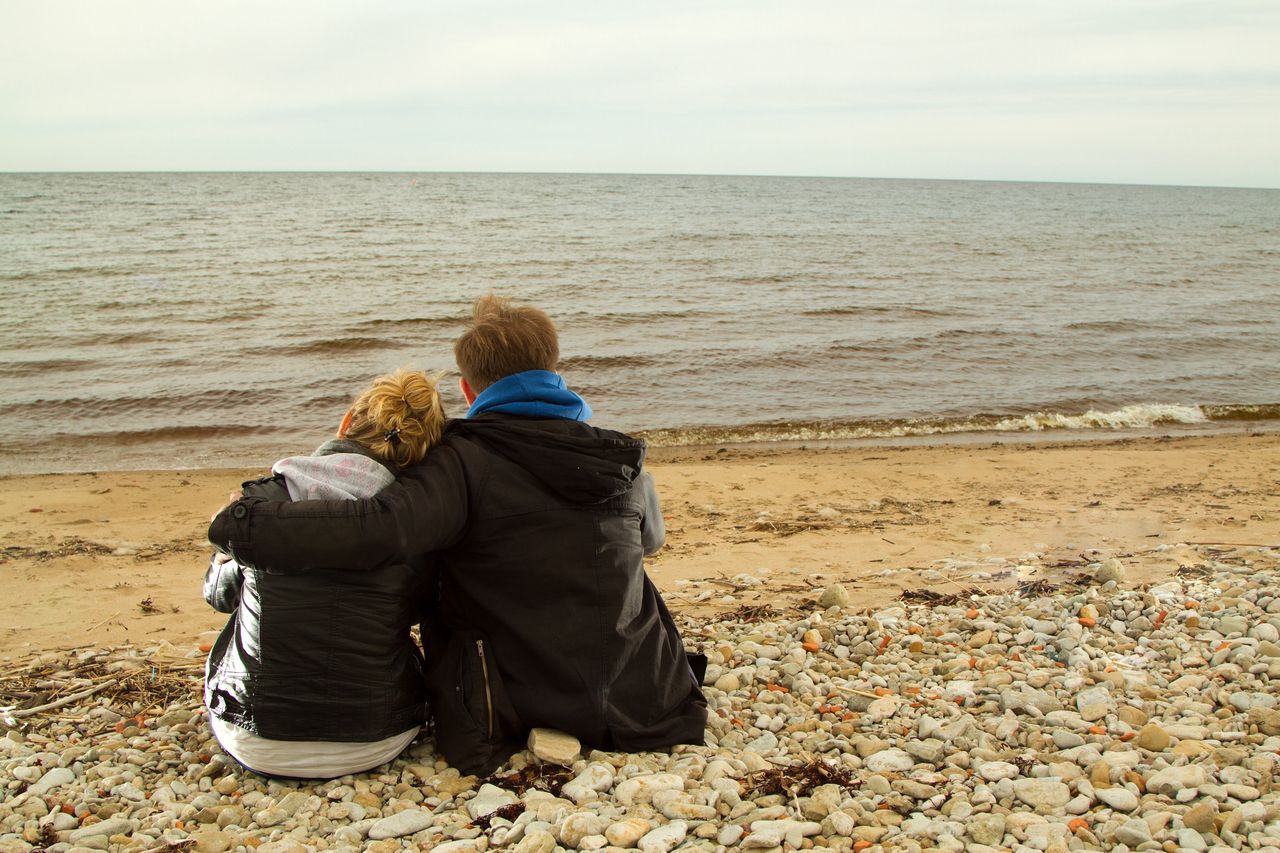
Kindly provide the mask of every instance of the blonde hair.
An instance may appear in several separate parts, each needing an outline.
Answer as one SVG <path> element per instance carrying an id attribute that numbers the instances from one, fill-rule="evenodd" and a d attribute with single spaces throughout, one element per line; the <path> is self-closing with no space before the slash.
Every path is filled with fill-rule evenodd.
<path id="1" fill-rule="evenodd" d="M 474 392 L 478 393 L 504 377 L 530 370 L 555 371 L 559 358 L 558 335 L 554 324 L 544 312 L 531 306 L 513 304 L 510 300 L 491 293 L 477 300 L 474 305 L 472 319 L 463 333 L 454 343 L 454 354 L 461 373 Z"/>
<path id="2" fill-rule="evenodd" d="M 403 368 L 376 378 L 368 389 L 358 396 L 351 406 L 351 421 L 344 437 L 367 447 L 383 461 L 402 468 L 422 461 L 429 448 L 440 442 L 445 418 L 437 387 L 439 376 Z"/>

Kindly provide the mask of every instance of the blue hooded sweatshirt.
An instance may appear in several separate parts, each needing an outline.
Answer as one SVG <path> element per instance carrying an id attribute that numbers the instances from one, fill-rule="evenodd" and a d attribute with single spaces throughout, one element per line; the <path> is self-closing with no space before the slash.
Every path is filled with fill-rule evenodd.
<path id="1" fill-rule="evenodd" d="M 470 419 L 486 412 L 494 412 L 538 418 L 549 418 L 585 421 L 593 415 L 590 407 L 578 394 L 568 389 L 562 377 L 552 371 L 530 370 L 502 378 L 479 393 L 465 416 Z"/>

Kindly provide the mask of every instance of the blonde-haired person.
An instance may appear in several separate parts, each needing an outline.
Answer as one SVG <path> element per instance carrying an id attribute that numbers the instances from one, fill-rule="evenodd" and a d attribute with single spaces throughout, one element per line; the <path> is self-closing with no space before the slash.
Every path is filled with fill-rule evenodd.
<path id="1" fill-rule="evenodd" d="M 412 741 L 427 716 L 422 654 L 410 635 L 432 577 L 424 562 L 392 564 L 364 574 L 318 568 L 290 576 L 258 570 L 242 554 L 240 563 L 215 556 L 207 571 L 203 590 L 208 604 L 232 615 L 210 653 L 206 668 L 205 695 L 212 730 L 223 749 L 244 767 L 264 775 L 299 778 L 331 778 L 374 768 L 394 758 Z M 357 499 L 372 496 L 394 481 L 399 469 L 421 462 L 441 437 L 445 420 L 434 376 L 404 369 L 376 378 L 345 413 L 335 439 L 325 442 L 312 455 L 290 457 L 274 463 L 273 476 L 244 484 L 244 496 L 265 500 Z"/>

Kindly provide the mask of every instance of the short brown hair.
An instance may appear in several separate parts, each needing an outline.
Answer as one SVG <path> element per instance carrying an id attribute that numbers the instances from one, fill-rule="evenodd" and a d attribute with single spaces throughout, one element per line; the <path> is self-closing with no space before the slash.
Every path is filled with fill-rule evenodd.
<path id="1" fill-rule="evenodd" d="M 366 446 L 385 462 L 403 468 L 422 461 L 429 448 L 440 442 L 445 419 L 437 387 L 437 378 L 423 372 L 401 369 L 391 373 L 377 377 L 368 389 L 359 395 L 351 406 L 351 421 L 344 438 Z"/>
<path id="2" fill-rule="evenodd" d="M 559 358 L 558 335 L 554 324 L 544 312 L 531 306 L 514 304 L 508 299 L 491 294 L 476 300 L 472 320 L 454 345 L 455 358 L 462 375 L 476 394 L 504 377 L 530 370 L 555 371 Z"/>

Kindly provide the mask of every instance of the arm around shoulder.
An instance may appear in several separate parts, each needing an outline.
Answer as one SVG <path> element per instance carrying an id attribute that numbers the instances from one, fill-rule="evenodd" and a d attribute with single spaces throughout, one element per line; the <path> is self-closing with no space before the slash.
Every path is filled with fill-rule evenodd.
<path id="1" fill-rule="evenodd" d="M 467 488 L 458 454 L 444 445 L 433 450 L 423 463 L 403 471 L 397 481 L 370 499 L 354 500 L 280 502 L 248 496 L 224 509 L 209 526 L 209 540 L 218 548 L 233 555 L 242 565 L 288 572 L 313 567 L 367 569 L 449 546 L 465 528 L 467 509 Z"/>

